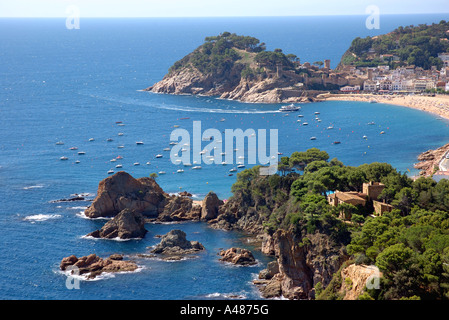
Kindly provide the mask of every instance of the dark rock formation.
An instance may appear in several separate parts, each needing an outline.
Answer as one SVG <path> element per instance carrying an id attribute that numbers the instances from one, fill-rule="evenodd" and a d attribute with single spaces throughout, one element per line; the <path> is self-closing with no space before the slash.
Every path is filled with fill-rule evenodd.
<path id="1" fill-rule="evenodd" d="M 237 265 L 244 265 L 242 266 L 258 264 L 257 263 L 257 262 L 252 253 L 252 252 L 246 249 L 240 248 L 232 248 L 225 250 L 223 250 L 218 254 L 223 257 L 218 260 L 222 261 L 227 262 Z"/>
<path id="2" fill-rule="evenodd" d="M 147 232 L 145 228 L 145 221 L 144 217 L 141 213 L 133 211 L 129 209 L 124 209 L 117 215 L 112 219 L 105 224 L 100 230 L 97 230 L 87 235 L 97 238 L 105 238 L 109 239 L 118 238 L 122 239 L 143 238 Z"/>
<path id="3" fill-rule="evenodd" d="M 187 241 L 185 232 L 179 230 L 172 230 L 162 237 L 160 242 L 151 252 L 151 253 L 163 255 L 163 258 L 173 260 L 180 259 L 187 254 L 195 253 L 199 251 L 204 250 L 204 246 L 197 241 Z"/>
<path id="4" fill-rule="evenodd" d="M 167 195 L 159 186 L 154 179 L 145 177 L 137 179 L 125 172 L 121 171 L 101 181 L 98 188 L 97 195 L 92 204 L 86 209 L 85 214 L 88 218 L 107 217 L 113 217 L 123 210 L 128 209 L 135 212 L 139 212 L 146 216 L 155 217 L 162 211 L 166 203 Z"/>
<path id="5" fill-rule="evenodd" d="M 137 179 L 125 172 L 121 171 L 101 181 L 98 188 L 97 195 L 92 203 L 85 211 L 85 215 L 90 218 L 105 217 L 113 217 L 120 213 L 122 210 L 127 209 L 133 212 L 140 213 L 149 219 L 153 219 L 161 222 L 191 220 L 201 220 L 201 206 L 195 205 L 189 193 L 185 192 L 178 196 L 174 195 L 171 196 L 163 191 L 154 179 L 145 177 Z"/>
<path id="6" fill-rule="evenodd" d="M 286 231 L 279 228 L 269 241 L 274 248 L 275 253 L 279 267 L 279 272 L 273 275 L 265 287 L 261 288 L 261 292 L 264 297 L 272 297 L 273 292 L 279 290 L 279 295 L 289 299 L 314 299 L 314 287 L 319 281 L 325 288 L 330 282 L 333 275 L 348 258 L 343 246 L 336 243 L 327 235 L 319 233 L 311 234 L 307 234 L 307 242 L 303 236 L 292 231 Z"/>
<path id="7" fill-rule="evenodd" d="M 201 219 L 204 220 L 209 220 L 214 219 L 217 217 L 219 209 L 220 206 L 223 205 L 223 201 L 219 199 L 217 195 L 213 192 L 209 192 L 204 199 L 202 203 L 201 215 Z"/>
<path id="8" fill-rule="evenodd" d="M 139 267 L 132 261 L 127 261 L 123 260 L 123 256 L 117 254 L 113 254 L 108 258 L 103 259 L 94 254 L 89 255 L 78 258 L 74 255 L 67 257 L 63 258 L 60 264 L 60 270 L 65 271 L 71 266 L 76 267 L 79 275 L 86 275 L 88 279 L 92 279 L 98 276 L 104 272 L 108 273 L 130 271 L 134 271 Z M 76 274 L 75 270 L 72 268 L 72 274 Z"/>

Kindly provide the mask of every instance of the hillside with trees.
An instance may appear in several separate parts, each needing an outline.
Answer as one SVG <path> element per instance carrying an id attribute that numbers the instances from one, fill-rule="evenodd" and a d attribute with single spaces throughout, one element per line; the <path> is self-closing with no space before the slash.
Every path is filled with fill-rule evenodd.
<path id="1" fill-rule="evenodd" d="M 438 53 L 449 52 L 449 23 L 443 20 L 439 24 L 434 23 L 430 25 L 422 24 L 415 26 L 412 25 L 398 28 L 387 34 L 371 37 L 362 38 L 358 37 L 353 40 L 350 47 L 343 56 L 341 61 L 341 65 L 352 65 L 358 67 L 373 67 L 381 65 L 389 65 L 391 69 L 401 66 L 409 66 L 413 65 L 427 70 L 434 66 L 439 69 L 443 66 L 443 62 L 438 57 Z"/>
<path id="2" fill-rule="evenodd" d="M 236 183 L 232 186 L 233 196 L 227 202 L 227 210 L 220 218 L 232 222 L 234 226 L 255 230 L 254 224 L 258 223 L 269 238 L 280 238 L 279 234 L 290 234 L 295 247 L 308 263 L 300 269 L 310 269 L 316 276 L 303 281 L 300 285 L 314 292 L 315 299 L 342 299 L 340 270 L 345 264 L 376 265 L 382 274 L 379 289 L 363 290 L 358 299 L 388 299 L 449 299 L 449 180 L 443 179 L 439 182 L 423 177 L 413 180 L 386 163 L 363 164 L 357 167 L 346 166 L 337 159 L 330 159 L 326 152 L 315 148 L 302 152 L 295 152 L 289 157 L 283 157 L 279 165 L 279 173 L 271 176 L 259 176 L 257 166 L 238 173 Z M 378 199 L 391 205 L 393 209 L 378 216 L 374 215 L 372 207 L 342 203 L 333 207 L 326 197 L 337 191 L 361 191 L 363 184 L 371 181 L 382 182 L 385 186 Z M 285 263 L 290 257 L 291 249 L 279 244 L 279 264 Z M 323 274 L 323 268 L 331 268 L 325 272 L 333 272 L 333 279 L 323 277 L 319 282 L 317 274 Z M 239 212 L 237 217 L 229 212 L 238 207 Z M 289 276 L 286 270 L 285 278 Z"/>

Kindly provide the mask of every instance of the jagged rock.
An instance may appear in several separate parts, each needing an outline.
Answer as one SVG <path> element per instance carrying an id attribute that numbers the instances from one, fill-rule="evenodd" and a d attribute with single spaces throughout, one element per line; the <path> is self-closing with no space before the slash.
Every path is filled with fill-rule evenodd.
<path id="1" fill-rule="evenodd" d="M 169 231 L 166 235 L 162 236 L 159 244 L 155 246 L 151 253 L 163 255 L 165 259 L 178 259 L 187 254 L 195 253 L 199 251 L 204 250 L 204 246 L 197 241 L 188 241 L 186 238 L 186 234 L 181 230 L 176 229 Z"/>
<path id="2" fill-rule="evenodd" d="M 374 277 L 378 277 L 378 280 L 381 276 L 381 273 L 373 266 L 359 265 L 351 264 L 345 268 L 341 272 L 342 285 L 340 291 L 343 296 L 343 300 L 357 300 L 358 298 L 363 292 L 369 280 Z"/>
<path id="3" fill-rule="evenodd" d="M 87 235 L 97 238 L 105 238 L 109 239 L 118 238 L 122 239 L 143 238 L 147 232 L 145 228 L 145 220 L 142 214 L 138 212 L 132 211 L 129 209 L 124 209 L 117 215 L 112 219 L 105 224 L 100 230 L 97 230 Z"/>
<path id="4" fill-rule="evenodd" d="M 278 272 L 279 274 L 279 265 L 277 261 L 272 261 L 267 264 L 267 268 L 260 271 L 259 274 L 259 279 L 263 279 L 268 280 L 272 279 Z"/>
<path id="5" fill-rule="evenodd" d="M 163 210 L 168 196 L 160 187 L 154 179 L 145 177 L 136 179 L 124 171 L 121 171 L 101 181 L 98 188 L 97 195 L 93 202 L 85 211 L 85 215 L 90 218 L 105 217 L 112 217 L 116 215 L 124 209 L 129 209 L 136 212 L 139 212 L 146 216 L 155 217 Z"/>
<path id="6" fill-rule="evenodd" d="M 231 248 L 226 250 L 223 250 L 218 254 L 223 257 L 219 259 L 220 261 L 229 262 L 233 264 L 240 265 L 252 265 L 257 264 L 257 262 L 253 255 L 249 250 L 241 248 Z"/>
<path id="7" fill-rule="evenodd" d="M 219 209 L 220 206 L 223 205 L 223 201 L 219 199 L 217 195 L 213 192 L 209 192 L 204 199 L 202 203 L 201 215 L 201 219 L 204 220 L 209 220 L 214 219 L 217 217 Z"/>
<path id="8" fill-rule="evenodd" d="M 156 220 L 163 222 L 173 221 L 192 220 L 199 220 L 201 215 L 201 206 L 195 206 L 192 199 L 188 197 L 184 196 L 172 196 L 166 199 L 166 204 Z"/>
<path id="9" fill-rule="evenodd" d="M 65 271 L 69 266 L 73 266 L 78 268 L 79 275 L 86 275 L 88 279 L 92 279 L 104 272 L 108 273 L 113 272 L 135 271 L 138 267 L 136 263 L 132 261 L 124 261 L 122 256 L 115 254 L 112 255 L 108 258 L 103 259 L 99 257 L 95 254 L 89 255 L 78 258 L 74 255 L 69 256 L 62 259 L 60 265 L 60 270 Z M 72 269 L 72 274 L 76 271 Z"/>
<path id="10" fill-rule="evenodd" d="M 272 238 L 266 238 L 274 248 L 279 268 L 279 272 L 274 275 L 265 287 L 261 289 L 262 295 L 269 294 L 264 292 L 268 286 L 270 290 L 270 295 L 277 290 L 270 289 L 280 287 L 280 295 L 289 299 L 310 299 L 314 298 L 314 287 L 319 281 L 325 288 L 330 282 L 333 275 L 348 258 L 344 250 L 344 246 L 340 246 L 332 241 L 329 236 L 321 233 L 307 234 L 307 239 L 308 245 L 303 244 L 303 235 L 290 231 L 279 229 L 273 234 Z"/>

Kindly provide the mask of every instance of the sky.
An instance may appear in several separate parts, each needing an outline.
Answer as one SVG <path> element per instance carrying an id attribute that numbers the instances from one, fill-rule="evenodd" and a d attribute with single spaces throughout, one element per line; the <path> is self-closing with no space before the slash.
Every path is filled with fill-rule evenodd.
<path id="1" fill-rule="evenodd" d="M 379 8 L 380 14 L 410 14 L 449 13 L 449 0 L 317 0 L 0 0 L 0 17 L 66 17 L 74 12 L 73 7 L 78 12 L 80 17 L 212 17 L 251 16 L 294 16 L 335 15 L 365 15 L 368 7 L 373 5 Z"/>

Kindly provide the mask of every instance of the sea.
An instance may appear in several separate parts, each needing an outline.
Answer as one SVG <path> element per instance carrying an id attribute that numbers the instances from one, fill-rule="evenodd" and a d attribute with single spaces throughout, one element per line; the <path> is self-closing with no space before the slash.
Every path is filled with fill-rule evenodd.
<path id="1" fill-rule="evenodd" d="M 187 190 L 195 200 L 200 200 L 212 190 L 222 199 L 228 199 L 238 174 L 229 172 L 241 160 L 247 168 L 252 166 L 245 157 L 227 165 L 202 163 L 199 171 L 170 161 L 170 137 L 174 129 L 183 129 L 192 134 L 194 120 L 200 122 L 202 130 L 216 129 L 223 133 L 227 129 L 278 129 L 278 152 L 285 155 L 315 147 L 328 152 L 330 157 L 352 166 L 375 162 L 387 162 L 411 176 L 417 174 L 413 166 L 419 154 L 448 142 L 449 122 L 431 114 L 403 107 L 384 104 L 335 101 L 303 104 L 300 111 L 288 114 L 277 111 L 283 105 L 243 103 L 204 96 L 154 94 L 143 90 L 163 78 L 170 66 L 203 43 L 205 37 L 219 34 L 225 31 L 253 36 L 266 43 L 268 51 L 281 47 L 283 52 L 296 54 L 304 63 L 330 59 L 334 69 L 354 38 L 387 33 L 400 26 L 436 23 L 448 17 L 443 14 L 428 15 L 380 15 L 380 29 L 367 29 L 365 16 L 269 17 L 239 18 L 196 18 L 80 19 L 79 29 L 66 29 L 66 18 L 38 19 L 5 18 L 0 21 L 0 300 L 113 300 L 262 299 L 252 281 L 272 258 L 261 254 L 258 245 L 243 233 L 211 229 L 206 223 L 146 224 L 148 232 L 143 240 L 116 241 L 85 238 L 86 234 L 100 228 L 106 220 L 89 220 L 82 214 L 96 194 L 99 182 L 110 175 L 109 170 L 123 170 L 137 178 L 164 171 L 155 179 L 166 192 L 175 194 Z M 70 278 L 58 270 L 61 259 L 73 254 L 79 257 L 94 253 L 103 258 L 117 252 L 140 265 L 136 272 L 104 276 L 91 281 L 81 280 L 77 289 L 70 285 Z M 157 237 L 174 229 L 180 229 L 187 233 L 187 239 L 201 242 L 207 250 L 187 259 L 169 262 L 140 256 L 161 240 Z M 249 267 L 237 267 L 218 261 L 218 251 L 235 246 L 252 250 L 259 264 Z M 58 201 L 83 195 L 88 201 Z M 202 141 L 202 148 L 209 142 Z"/>

